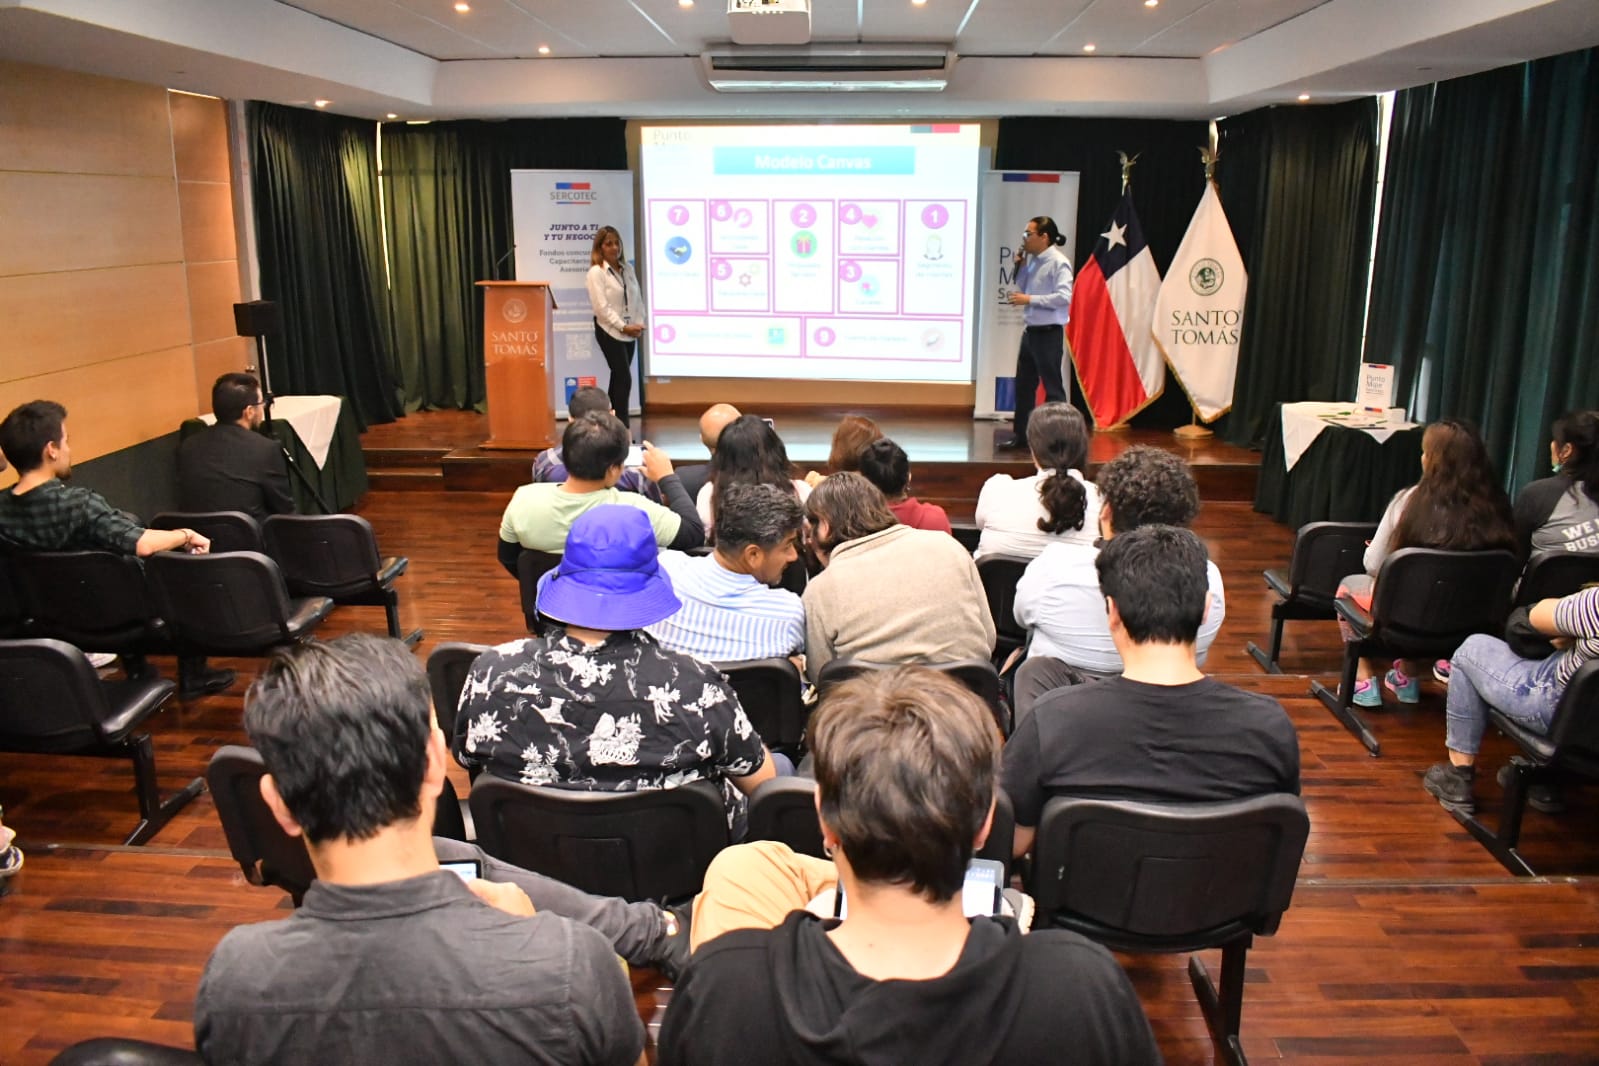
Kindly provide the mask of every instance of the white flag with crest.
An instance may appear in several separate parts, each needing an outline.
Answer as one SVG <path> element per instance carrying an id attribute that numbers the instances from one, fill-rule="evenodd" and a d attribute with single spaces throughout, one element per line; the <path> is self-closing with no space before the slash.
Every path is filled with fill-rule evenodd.
<path id="1" fill-rule="evenodd" d="M 1243 263 L 1214 184 L 1209 182 L 1158 293 L 1152 333 L 1202 422 L 1211 422 L 1231 408 L 1247 284 Z"/>

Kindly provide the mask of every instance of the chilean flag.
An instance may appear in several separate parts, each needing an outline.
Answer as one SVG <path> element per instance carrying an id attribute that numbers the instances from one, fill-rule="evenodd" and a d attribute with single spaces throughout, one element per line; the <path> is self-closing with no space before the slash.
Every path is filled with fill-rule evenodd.
<path id="1" fill-rule="evenodd" d="M 1111 219 L 1076 278 L 1066 335 L 1076 372 L 1097 429 L 1119 425 L 1153 401 L 1164 389 L 1165 363 L 1150 330 L 1161 280 L 1141 230 L 1129 190 L 1124 194 Z"/>

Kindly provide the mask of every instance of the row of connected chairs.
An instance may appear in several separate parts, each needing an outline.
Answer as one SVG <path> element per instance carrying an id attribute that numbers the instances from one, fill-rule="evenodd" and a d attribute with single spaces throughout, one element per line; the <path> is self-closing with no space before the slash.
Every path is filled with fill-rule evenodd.
<path id="1" fill-rule="evenodd" d="M 405 634 L 400 621 L 397 581 L 408 569 L 408 557 L 381 555 L 371 524 L 361 516 L 345 514 L 319 515 L 272 515 L 262 524 L 243 512 L 165 512 L 154 517 L 151 528 L 168 529 L 191 528 L 212 540 L 212 552 L 258 552 L 275 560 L 291 594 L 296 597 L 326 597 L 339 606 L 383 606 L 389 635 L 414 647 L 423 635 L 419 628 Z"/>

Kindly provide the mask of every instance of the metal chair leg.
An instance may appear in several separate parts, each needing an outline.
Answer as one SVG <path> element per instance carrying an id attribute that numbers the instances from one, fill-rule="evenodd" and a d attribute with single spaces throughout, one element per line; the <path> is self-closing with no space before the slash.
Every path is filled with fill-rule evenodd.
<path id="1" fill-rule="evenodd" d="M 156 777 L 152 739 L 147 732 L 130 738 L 129 745 L 135 773 L 136 790 L 141 817 L 133 831 L 123 842 L 128 846 L 138 846 L 146 843 L 167 824 L 176 813 L 205 790 L 204 778 L 195 778 L 181 790 L 161 801 Z"/>
<path id="2" fill-rule="evenodd" d="M 1274 615 L 1272 625 L 1272 632 L 1269 654 L 1262 651 L 1253 641 L 1247 644 L 1247 650 L 1261 668 L 1271 674 L 1282 674 L 1279 662 L 1285 620 Z"/>
<path id="3" fill-rule="evenodd" d="M 1221 988 L 1218 992 L 1203 961 L 1196 955 L 1189 958 L 1189 976 L 1212 1036 L 1224 1059 L 1235 1066 L 1248 1066 L 1240 1043 L 1241 1013 L 1247 953 L 1253 937 L 1247 937 L 1223 947 Z"/>
<path id="4" fill-rule="evenodd" d="M 1513 875 L 1531 877 L 1536 873 L 1521 855 L 1517 847 L 1522 819 L 1525 810 L 1528 787 L 1539 774 L 1537 768 L 1513 764 L 1514 768 L 1509 785 L 1506 789 L 1497 832 L 1491 831 L 1475 816 L 1451 810 L 1457 821 Z"/>
<path id="5" fill-rule="evenodd" d="M 1335 718 L 1339 720 L 1352 735 L 1356 736 L 1373 757 L 1380 756 L 1380 743 L 1352 703 L 1358 668 L 1359 656 L 1355 646 L 1346 644 L 1346 652 L 1339 692 L 1333 693 L 1318 681 L 1311 684 L 1311 694 L 1316 696 Z"/>

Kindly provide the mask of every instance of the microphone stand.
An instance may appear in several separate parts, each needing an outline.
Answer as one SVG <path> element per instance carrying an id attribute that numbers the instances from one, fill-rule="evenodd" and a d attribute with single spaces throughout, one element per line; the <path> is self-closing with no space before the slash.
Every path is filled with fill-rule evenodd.
<path id="1" fill-rule="evenodd" d="M 293 455 L 276 434 L 273 425 L 272 409 L 274 398 L 271 388 L 267 357 L 266 334 L 256 335 L 263 402 L 263 427 L 267 436 L 276 443 L 287 464 L 288 470 L 320 509 L 320 513 L 326 515 L 335 513 L 299 465 Z"/>

